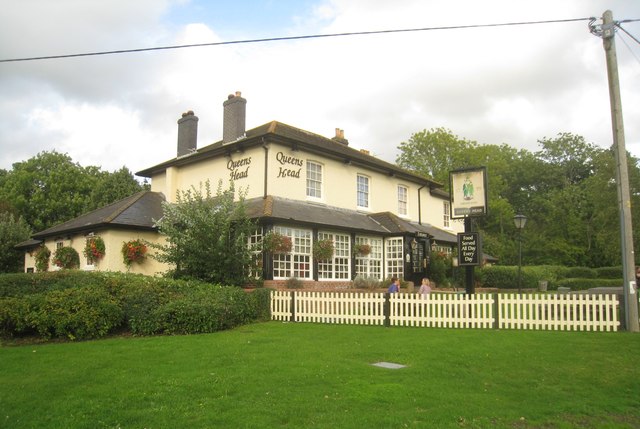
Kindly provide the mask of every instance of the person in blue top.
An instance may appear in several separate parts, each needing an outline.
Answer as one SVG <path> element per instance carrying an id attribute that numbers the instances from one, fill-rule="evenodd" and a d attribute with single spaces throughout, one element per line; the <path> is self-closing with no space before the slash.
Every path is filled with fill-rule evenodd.
<path id="1" fill-rule="evenodd" d="M 392 277 L 391 280 L 392 282 L 388 289 L 388 293 L 398 293 L 400 285 L 399 284 L 399 279 L 396 277 Z"/>

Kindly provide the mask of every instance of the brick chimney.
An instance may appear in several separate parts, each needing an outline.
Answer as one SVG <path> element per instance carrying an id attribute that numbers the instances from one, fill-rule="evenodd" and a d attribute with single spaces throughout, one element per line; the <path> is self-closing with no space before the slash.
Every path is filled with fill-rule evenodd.
<path id="1" fill-rule="evenodd" d="M 223 116 L 223 143 L 227 143 L 235 141 L 245 136 L 246 105 L 247 100 L 241 97 L 241 92 L 236 90 L 235 95 L 231 94 L 223 104 L 224 111 Z"/>
<path id="2" fill-rule="evenodd" d="M 344 130 L 336 127 L 335 132 L 335 137 L 332 138 L 332 140 L 337 142 L 348 146 L 349 143 L 347 139 L 345 139 L 344 134 Z"/>
<path id="3" fill-rule="evenodd" d="M 193 111 L 189 110 L 188 112 L 182 114 L 182 118 L 177 121 L 178 126 L 177 158 L 191 153 L 197 149 L 197 126 L 199 118 L 195 116 Z"/>

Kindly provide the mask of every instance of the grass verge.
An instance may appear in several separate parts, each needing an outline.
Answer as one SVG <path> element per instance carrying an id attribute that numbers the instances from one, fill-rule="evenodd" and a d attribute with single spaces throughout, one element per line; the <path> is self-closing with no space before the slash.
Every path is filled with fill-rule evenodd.
<path id="1" fill-rule="evenodd" d="M 596 333 L 433 329 L 304 324 L 269 322 L 212 334 L 135 338 L 114 338 L 89 342 L 10 346 L 0 347 L 0 427 L 23 428 L 489 428 L 640 428 L 640 411 L 637 406 L 640 386 L 637 358 L 640 354 L 640 336 L 629 333 Z M 370 365 L 381 360 L 406 365 L 404 369 L 392 370 Z"/>

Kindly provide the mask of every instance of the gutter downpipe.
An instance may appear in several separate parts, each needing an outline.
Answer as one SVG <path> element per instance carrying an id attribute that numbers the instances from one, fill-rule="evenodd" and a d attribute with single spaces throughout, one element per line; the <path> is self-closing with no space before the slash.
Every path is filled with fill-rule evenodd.
<path id="1" fill-rule="evenodd" d="M 264 137 L 261 138 L 262 142 L 262 146 L 265 151 L 264 168 L 264 185 L 263 198 L 266 199 L 268 194 L 268 158 L 269 148 L 266 142 L 265 141 Z"/>

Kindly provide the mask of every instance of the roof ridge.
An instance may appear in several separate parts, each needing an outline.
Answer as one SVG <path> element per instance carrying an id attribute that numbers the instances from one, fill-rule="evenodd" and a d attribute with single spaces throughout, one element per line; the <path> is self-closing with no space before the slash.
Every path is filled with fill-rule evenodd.
<path id="1" fill-rule="evenodd" d="M 118 211 L 117 209 L 104 219 L 105 223 L 111 223 L 114 219 L 125 211 L 138 201 L 145 195 L 150 191 L 143 190 L 124 199 L 130 198 L 132 200 L 127 204 L 123 204 Z M 112 204 L 120 203 L 124 200 L 119 201 Z"/>

